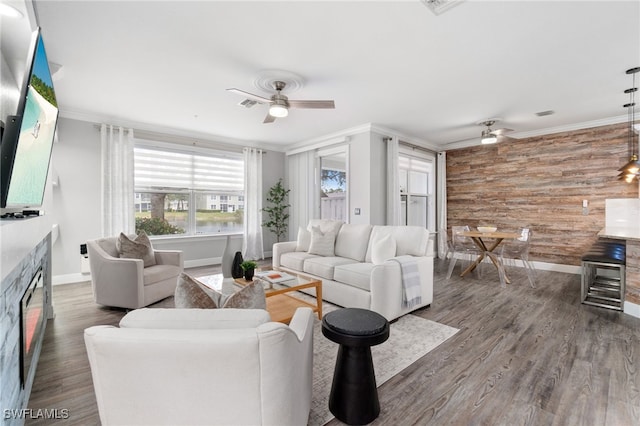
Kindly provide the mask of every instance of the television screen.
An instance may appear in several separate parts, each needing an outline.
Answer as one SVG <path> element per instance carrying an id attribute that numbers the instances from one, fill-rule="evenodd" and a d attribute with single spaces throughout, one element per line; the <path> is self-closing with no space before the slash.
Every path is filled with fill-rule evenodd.
<path id="1" fill-rule="evenodd" d="M 58 114 L 58 108 L 42 36 L 37 30 L 31 60 L 18 108 L 17 115 L 9 118 L 2 142 L 2 189 L 1 207 L 33 207 L 42 205 Z"/>

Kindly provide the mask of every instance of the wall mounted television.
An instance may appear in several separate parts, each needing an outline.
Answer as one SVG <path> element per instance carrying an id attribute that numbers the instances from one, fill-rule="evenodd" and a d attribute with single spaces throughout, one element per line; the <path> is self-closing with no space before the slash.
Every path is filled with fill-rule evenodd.
<path id="1" fill-rule="evenodd" d="M 0 147 L 0 208 L 23 208 L 38 207 L 42 205 L 58 116 L 58 107 L 41 32 L 39 27 L 33 34 L 23 86 L 20 95 L 16 115 L 7 117 Z"/>

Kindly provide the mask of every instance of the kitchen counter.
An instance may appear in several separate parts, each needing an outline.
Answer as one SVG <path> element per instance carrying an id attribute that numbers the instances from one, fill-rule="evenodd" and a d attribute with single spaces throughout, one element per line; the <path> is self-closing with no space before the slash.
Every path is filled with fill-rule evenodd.
<path id="1" fill-rule="evenodd" d="M 635 240 L 640 241 L 640 223 L 636 226 L 608 226 L 601 230 L 598 234 L 599 237 L 627 240 Z"/>

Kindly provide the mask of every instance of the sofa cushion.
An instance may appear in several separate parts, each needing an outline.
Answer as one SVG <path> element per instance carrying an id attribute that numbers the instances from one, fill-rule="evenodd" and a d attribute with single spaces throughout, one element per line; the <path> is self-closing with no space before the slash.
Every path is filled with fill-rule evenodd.
<path id="1" fill-rule="evenodd" d="M 305 252 L 289 252 L 281 255 L 280 260 L 280 266 L 294 270 L 299 271 L 303 271 L 304 263 L 305 260 L 311 258 L 318 257 L 317 255 L 313 255 Z"/>
<path id="2" fill-rule="evenodd" d="M 332 280 L 334 275 L 334 268 L 339 265 L 351 264 L 352 263 L 358 263 L 352 259 L 337 257 L 314 257 L 314 258 L 305 259 L 303 271 L 310 274 L 318 276 L 322 278 Z"/>
<path id="3" fill-rule="evenodd" d="M 298 231 L 296 248 L 295 251 L 301 252 L 308 252 L 311 240 L 311 232 L 303 227 L 299 227 Z"/>
<path id="4" fill-rule="evenodd" d="M 368 224 L 343 224 L 336 237 L 335 250 L 335 256 L 350 258 L 360 262 L 364 261 L 372 228 L 372 226 Z"/>
<path id="5" fill-rule="evenodd" d="M 383 263 L 396 255 L 396 245 L 395 238 L 391 235 L 386 235 L 376 240 L 372 245 L 372 262 L 375 266 Z"/>
<path id="6" fill-rule="evenodd" d="M 312 219 L 307 226 L 307 228 L 310 232 L 314 226 L 319 227 L 323 232 L 328 231 L 334 232 L 337 235 L 344 222 L 340 221 L 324 219 Z"/>
<path id="7" fill-rule="evenodd" d="M 417 226 L 373 226 L 365 260 L 367 263 L 372 261 L 371 255 L 374 243 L 386 235 L 392 235 L 396 242 L 396 256 L 406 255 L 421 256 L 425 256 L 427 252 L 429 237 L 429 231 L 425 228 Z"/>
<path id="8" fill-rule="evenodd" d="M 311 228 L 311 241 L 308 252 L 309 254 L 313 254 L 321 256 L 334 256 L 336 233 L 332 230 L 327 230 L 323 231 L 318 225 Z"/>
<path id="9" fill-rule="evenodd" d="M 334 280 L 344 284 L 359 288 L 366 291 L 370 291 L 371 274 L 375 265 L 371 263 L 354 263 L 351 264 L 336 266 L 334 270 Z"/>
<path id="10" fill-rule="evenodd" d="M 116 247 L 119 253 L 119 258 L 142 259 L 144 262 L 144 268 L 157 264 L 156 263 L 155 257 L 151 243 L 145 231 L 140 231 L 140 233 L 133 239 L 121 232 L 116 242 Z"/>
<path id="11" fill-rule="evenodd" d="M 143 282 L 145 286 L 151 285 L 164 280 L 178 276 L 182 269 L 178 266 L 172 265 L 168 265 L 158 264 L 149 267 L 143 268 Z"/>

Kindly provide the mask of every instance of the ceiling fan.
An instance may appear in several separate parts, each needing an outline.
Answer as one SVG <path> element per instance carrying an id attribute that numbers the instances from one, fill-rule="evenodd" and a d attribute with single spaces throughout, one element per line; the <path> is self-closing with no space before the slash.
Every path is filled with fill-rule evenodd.
<path id="1" fill-rule="evenodd" d="M 494 130 L 490 128 L 501 119 L 494 118 L 483 121 L 476 123 L 479 125 L 486 126 L 486 129 L 483 130 L 481 134 L 481 144 L 492 144 L 498 142 L 498 140 L 508 140 L 513 139 L 503 134 L 513 131 L 513 129 L 502 128 Z"/>
<path id="2" fill-rule="evenodd" d="M 333 100 L 289 100 L 287 96 L 282 94 L 282 90 L 286 87 L 286 83 L 282 81 L 277 80 L 271 83 L 276 92 L 270 99 L 235 88 L 229 88 L 228 91 L 244 96 L 251 100 L 261 104 L 269 104 L 269 112 L 262 123 L 270 123 L 274 122 L 276 118 L 282 118 L 287 116 L 289 107 L 299 108 L 316 109 L 334 109 L 335 105 Z"/>

